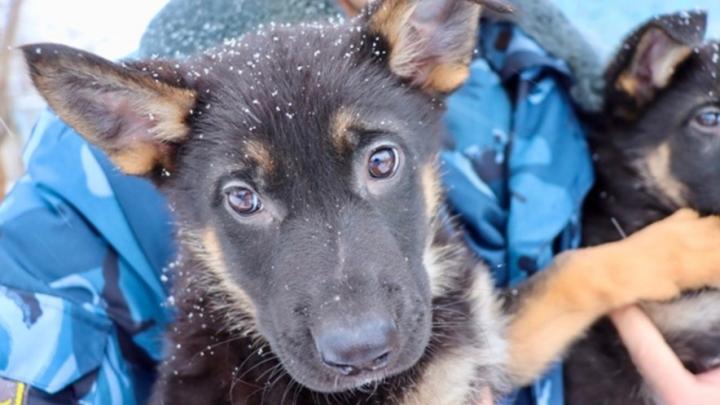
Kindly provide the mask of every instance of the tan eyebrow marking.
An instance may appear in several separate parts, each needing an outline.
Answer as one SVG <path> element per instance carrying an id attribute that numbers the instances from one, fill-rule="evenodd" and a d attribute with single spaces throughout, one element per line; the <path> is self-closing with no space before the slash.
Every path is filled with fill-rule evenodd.
<path id="1" fill-rule="evenodd" d="M 245 145 L 245 152 L 247 157 L 251 159 L 263 169 L 267 173 L 271 173 L 274 168 L 274 162 L 271 154 L 268 148 L 261 142 L 253 140 L 254 141 L 247 141 Z"/>
<path id="2" fill-rule="evenodd" d="M 351 131 L 352 127 L 357 124 L 356 116 L 349 109 L 342 107 L 336 111 L 331 119 L 330 128 L 330 134 L 333 145 L 336 151 L 341 154 L 351 149 L 354 142 L 353 135 Z"/>

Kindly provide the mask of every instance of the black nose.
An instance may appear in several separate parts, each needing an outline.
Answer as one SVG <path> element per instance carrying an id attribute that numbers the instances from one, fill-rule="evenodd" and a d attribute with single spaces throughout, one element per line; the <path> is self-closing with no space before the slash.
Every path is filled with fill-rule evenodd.
<path id="1" fill-rule="evenodd" d="M 335 326 L 327 323 L 314 337 L 317 348 L 325 364 L 347 376 L 360 374 L 365 371 L 376 371 L 385 368 L 388 364 L 397 348 L 398 333 L 394 320 L 383 318 L 374 318 L 369 320 L 356 323 L 350 327 L 346 326 Z"/>

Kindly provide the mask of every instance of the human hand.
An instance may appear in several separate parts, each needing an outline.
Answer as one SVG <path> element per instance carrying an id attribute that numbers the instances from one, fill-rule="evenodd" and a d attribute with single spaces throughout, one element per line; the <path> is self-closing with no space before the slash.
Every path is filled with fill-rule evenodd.
<path id="1" fill-rule="evenodd" d="M 692 374 L 685 368 L 652 322 L 642 310 L 634 305 L 614 311 L 610 316 L 617 329 L 624 344 L 628 350 L 633 362 L 644 379 L 661 403 L 668 405 L 713 405 L 720 404 L 720 369 L 696 375 Z"/>
<path id="2" fill-rule="evenodd" d="M 486 389 L 483 389 L 480 395 L 480 399 L 477 403 L 477 405 L 492 405 L 494 404 L 493 400 L 493 396 L 491 390 L 488 388 L 484 388 Z"/>

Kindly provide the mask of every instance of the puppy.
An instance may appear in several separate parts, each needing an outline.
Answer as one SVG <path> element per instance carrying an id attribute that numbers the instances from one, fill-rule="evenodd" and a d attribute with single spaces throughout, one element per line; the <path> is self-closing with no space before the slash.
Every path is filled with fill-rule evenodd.
<path id="1" fill-rule="evenodd" d="M 679 208 L 689 207 L 706 214 L 717 214 L 720 210 L 720 97 L 720 43 L 703 41 L 706 22 L 705 13 L 691 12 L 656 17 L 637 29 L 623 44 L 607 71 L 606 107 L 602 113 L 590 118 L 592 148 L 595 152 L 598 182 L 589 199 L 584 219 L 585 243 L 592 245 L 618 240 L 651 223 L 666 217 Z M 574 349 L 566 367 L 566 376 L 569 404 L 653 404 L 657 402 L 641 380 L 610 321 L 604 320 L 593 328 L 592 334 Z M 660 303 L 644 303 L 643 307 L 688 369 L 697 373 L 720 366 L 720 291 L 707 288 L 685 294 L 676 300 Z"/>
<path id="2" fill-rule="evenodd" d="M 467 251 L 442 212 L 442 195 L 436 165 L 443 125 L 444 97 L 465 81 L 475 42 L 481 5 L 463 0 L 388 0 L 374 3 L 359 18 L 338 26 L 271 26 L 183 62 L 155 60 L 117 64 L 78 50 L 56 45 L 32 45 L 23 48 L 35 84 L 54 110 L 83 136 L 103 150 L 124 173 L 149 177 L 167 194 L 176 217 L 182 262 L 174 278 L 178 320 L 168 333 L 167 360 L 161 367 L 152 402 L 158 404 L 195 403 L 232 404 L 472 404 L 488 391 L 500 393 L 535 376 L 585 328 L 608 310 L 642 299 L 667 299 L 720 278 L 720 221 L 685 211 L 622 242 L 567 254 L 520 292 L 504 310 L 486 269 Z M 509 7 L 495 0 L 477 2 L 503 12 Z M 649 285 L 657 279 L 665 281 L 659 288 Z"/>

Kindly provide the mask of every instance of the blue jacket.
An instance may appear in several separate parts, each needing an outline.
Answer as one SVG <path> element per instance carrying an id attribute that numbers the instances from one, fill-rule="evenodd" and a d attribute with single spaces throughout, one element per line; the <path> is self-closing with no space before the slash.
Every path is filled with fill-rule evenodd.
<path id="1" fill-rule="evenodd" d="M 128 404 L 143 403 L 152 384 L 155 362 L 161 358 L 162 334 L 170 319 L 162 272 L 172 258 L 171 222 L 162 198 L 147 181 L 120 174 L 103 155 L 52 114 L 46 112 L 35 127 L 24 153 L 27 171 L 0 207 L 0 378 L 31 385 L 31 390 L 20 386 L 5 388 L 9 392 L 22 393 L 31 405 L 39 398 L 55 403 Z"/>
<path id="2" fill-rule="evenodd" d="M 581 205 L 593 182 L 592 162 L 581 125 L 576 117 L 567 90 L 572 78 L 564 62 L 550 56 L 517 27 L 505 23 L 483 24 L 480 48 L 484 57 L 473 60 L 469 81 L 449 99 L 446 120 L 452 138 L 442 156 L 444 183 L 451 208 L 463 222 L 468 243 L 491 267 L 498 287 L 514 286 L 546 267 L 557 253 L 580 246 Z M 530 387 L 511 396 L 504 402 L 519 404 L 558 405 L 563 403 L 562 373 L 559 365 Z M 504 44 L 502 49 L 496 48 L 496 44 Z"/>
<path id="3" fill-rule="evenodd" d="M 25 152 L 27 172 L 0 207 L 0 403 L 13 396 L 29 397 L 28 403 L 142 404 L 153 379 L 153 364 L 162 357 L 162 332 L 170 320 L 172 303 L 167 297 L 165 270 L 172 266 L 171 222 L 162 197 L 144 180 L 120 175 L 107 159 L 52 114 L 45 113 L 35 128 Z M 546 54 L 517 28 L 501 23 L 484 25 L 480 47 L 485 57 L 472 62 L 470 81 L 449 99 L 447 121 L 452 137 L 442 155 L 444 179 L 451 208 L 463 221 L 470 246 L 491 265 L 498 286 L 515 285 L 547 265 L 558 251 L 578 246 L 581 202 L 592 182 L 590 156 L 566 91 L 570 77 L 564 64 Z M 562 404 L 562 379 L 557 368 L 546 377 L 506 401 L 515 403 Z M 507 49 L 495 49 L 497 36 L 512 34 Z"/>

